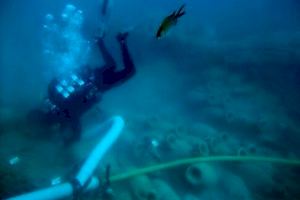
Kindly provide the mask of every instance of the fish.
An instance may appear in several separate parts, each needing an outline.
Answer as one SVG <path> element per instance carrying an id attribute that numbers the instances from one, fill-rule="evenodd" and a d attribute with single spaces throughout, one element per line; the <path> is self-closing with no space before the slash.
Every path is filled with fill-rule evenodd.
<path id="1" fill-rule="evenodd" d="M 169 30 L 172 27 L 176 25 L 179 18 L 183 16 L 186 12 L 184 11 L 185 5 L 184 3 L 179 9 L 172 12 L 171 14 L 164 18 L 164 19 L 161 23 L 156 33 L 156 38 L 158 39 L 165 35 Z"/>

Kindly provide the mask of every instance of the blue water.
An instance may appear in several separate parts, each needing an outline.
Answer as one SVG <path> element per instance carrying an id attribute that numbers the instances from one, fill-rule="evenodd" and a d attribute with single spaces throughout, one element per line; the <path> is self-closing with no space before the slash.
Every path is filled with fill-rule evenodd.
<path id="1" fill-rule="evenodd" d="M 105 116 L 122 115 L 126 122 L 123 136 L 105 158 L 102 165 L 95 173 L 102 174 L 107 163 L 112 164 L 112 174 L 124 173 L 131 169 L 194 156 L 238 155 L 262 156 L 295 159 L 300 157 L 299 145 L 300 137 L 300 3 L 296 0 L 262 0 L 244 1 L 238 0 L 166 1 L 108 0 L 107 16 L 100 16 L 102 1 L 19 1 L 13 0 L 0 2 L 0 157 L 0 199 L 50 185 L 52 179 L 58 176 L 65 178 L 82 162 L 95 143 L 92 139 L 83 140 L 67 148 L 63 147 L 59 131 L 53 126 L 52 135 L 44 135 L 45 128 L 26 122 L 27 113 L 38 106 L 47 94 L 47 87 L 51 79 L 86 64 L 93 66 L 103 66 L 103 61 L 94 42 L 95 37 L 105 30 L 105 41 L 120 70 L 123 66 L 120 50 L 115 37 L 118 32 L 129 31 L 128 46 L 137 70 L 136 74 L 129 81 L 104 93 L 100 102 L 82 118 L 83 130 L 87 130 Z M 186 200 L 247 199 L 300 199 L 299 166 L 294 167 L 268 163 L 247 162 L 243 163 L 208 163 L 194 166 L 204 174 L 199 185 L 194 185 L 187 176 L 189 165 L 133 178 L 113 185 L 117 199 L 131 200 L 148 199 L 181 199 Z M 160 39 L 155 38 L 156 31 L 163 19 L 185 3 L 186 14 Z M 74 5 L 78 13 L 65 21 L 62 17 L 68 4 Z M 84 199 L 100 199 L 99 194 L 90 194 Z M 45 25 L 49 27 L 53 24 L 59 27 L 58 31 L 45 29 Z M 17 156 L 20 161 L 10 166 L 9 160 Z M 49 23 L 45 17 L 50 14 L 55 19 Z M 24 183 L 13 189 L 16 181 Z"/>

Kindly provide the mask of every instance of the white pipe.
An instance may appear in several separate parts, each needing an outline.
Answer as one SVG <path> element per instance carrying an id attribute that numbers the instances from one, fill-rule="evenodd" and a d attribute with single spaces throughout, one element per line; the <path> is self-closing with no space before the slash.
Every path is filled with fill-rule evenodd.
<path id="1" fill-rule="evenodd" d="M 64 183 L 59 185 L 43 189 L 29 193 L 6 199 L 9 200 L 55 200 L 65 198 L 71 196 L 73 193 L 73 188 L 71 184 L 72 183 L 67 182 L 69 183 Z M 99 186 L 99 180 L 95 177 L 93 177 L 90 182 L 85 191 L 87 191 L 95 189 Z"/>
<path id="2" fill-rule="evenodd" d="M 84 191 L 89 190 L 96 189 L 99 185 L 99 180 L 93 176 L 94 171 L 102 158 L 119 136 L 124 126 L 124 120 L 120 116 L 116 116 L 103 124 L 105 125 L 109 122 L 110 128 L 107 133 L 103 139 L 101 139 L 88 158 L 77 175 L 76 178 L 80 185 L 84 186 L 91 177 L 92 177 L 91 182 L 90 181 Z M 35 199 L 48 200 L 52 200 L 64 198 L 69 196 L 73 194 L 73 189 L 71 183 L 64 183 L 59 185 L 43 189 L 29 193 L 10 198 L 8 200 L 31 200 Z"/>
<path id="3" fill-rule="evenodd" d="M 94 171 L 98 165 L 100 160 L 101 160 L 107 151 L 109 149 L 119 136 L 124 126 L 124 121 L 121 117 L 117 116 L 111 119 L 113 124 L 110 129 L 106 135 L 97 145 L 93 150 L 88 158 L 80 170 L 76 177 L 76 178 L 82 186 L 86 184 L 87 180 L 93 175 Z"/>
<path id="4" fill-rule="evenodd" d="M 63 183 L 65 184 L 58 185 L 56 186 L 43 189 L 29 193 L 28 193 L 7 199 L 10 200 L 29 200 L 38 199 L 45 200 L 60 199 L 68 196 L 72 194 L 73 193 L 73 189 L 71 184 L 69 183 Z"/>

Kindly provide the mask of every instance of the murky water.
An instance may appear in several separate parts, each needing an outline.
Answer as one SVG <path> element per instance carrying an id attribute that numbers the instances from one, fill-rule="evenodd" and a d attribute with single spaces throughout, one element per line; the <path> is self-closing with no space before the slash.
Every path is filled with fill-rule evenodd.
<path id="1" fill-rule="evenodd" d="M 135 1 L 108 0 L 87 2 L 79 1 L 5 1 L 0 3 L 0 154 L 0 199 L 36 189 L 50 186 L 52 181 L 59 177 L 62 181 L 69 180 L 76 172 L 103 133 L 88 139 L 85 134 L 97 124 L 114 115 L 121 115 L 126 123 L 122 136 L 105 157 L 96 171 L 97 175 L 105 176 L 105 166 L 110 163 L 112 175 L 128 172 L 134 169 L 191 157 L 235 156 L 240 157 L 272 157 L 296 160 L 300 155 L 299 147 L 300 135 L 300 78 L 300 4 L 295 0 L 280 1 L 262 0 L 249 1 L 223 0 L 191 2 L 177 1 Z M 188 164 L 133 177 L 123 181 L 111 183 L 116 199 L 133 200 L 148 199 L 159 199 L 163 200 L 226 199 L 248 200 L 253 199 L 300 199 L 299 186 L 299 165 L 294 165 L 252 161 L 236 162 L 211 162 Z M 89 66 L 94 69 L 105 64 L 94 39 L 104 34 L 104 42 L 115 60 L 118 71 L 124 68 L 121 51 L 115 35 L 125 31 L 129 32 L 127 44 L 137 72 L 127 81 L 102 93 L 98 103 L 89 109 L 80 119 L 82 139 L 68 146 L 63 144 L 65 134 L 57 123 L 50 127 L 29 119 L 28 115 L 32 109 L 41 108 L 48 93 L 49 84 L 52 79 Z M 163 19 L 184 5 L 185 12 L 160 39 L 154 38 Z M 98 191 L 83 197 L 83 199 L 100 199 Z"/>

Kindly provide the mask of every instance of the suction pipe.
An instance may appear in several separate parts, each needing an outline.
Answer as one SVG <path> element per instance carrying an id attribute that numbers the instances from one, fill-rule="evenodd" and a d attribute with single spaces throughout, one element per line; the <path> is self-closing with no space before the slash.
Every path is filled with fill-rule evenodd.
<path id="1" fill-rule="evenodd" d="M 55 186 L 28 193 L 14 197 L 8 199 L 11 200 L 30 200 L 34 199 L 53 200 L 58 199 L 65 198 L 69 196 L 74 195 L 78 192 L 77 189 L 84 189 L 84 191 L 96 189 L 99 185 L 99 179 L 93 176 L 94 171 L 105 154 L 111 147 L 120 135 L 122 130 L 124 126 L 124 120 L 120 116 L 115 116 L 110 120 L 102 125 L 109 125 L 109 129 L 107 133 L 103 139 L 101 139 L 89 156 L 72 182 L 65 183 Z M 74 186 L 74 182 L 76 183 Z"/>
<path id="2" fill-rule="evenodd" d="M 106 136 L 103 140 L 98 143 L 96 147 L 95 147 L 86 161 L 80 170 L 76 177 L 76 178 L 82 186 L 86 184 L 89 178 L 90 179 L 99 163 L 99 162 L 108 150 L 116 140 L 119 136 L 124 126 L 124 122 L 122 118 L 120 117 L 114 117 L 111 127 Z"/>

